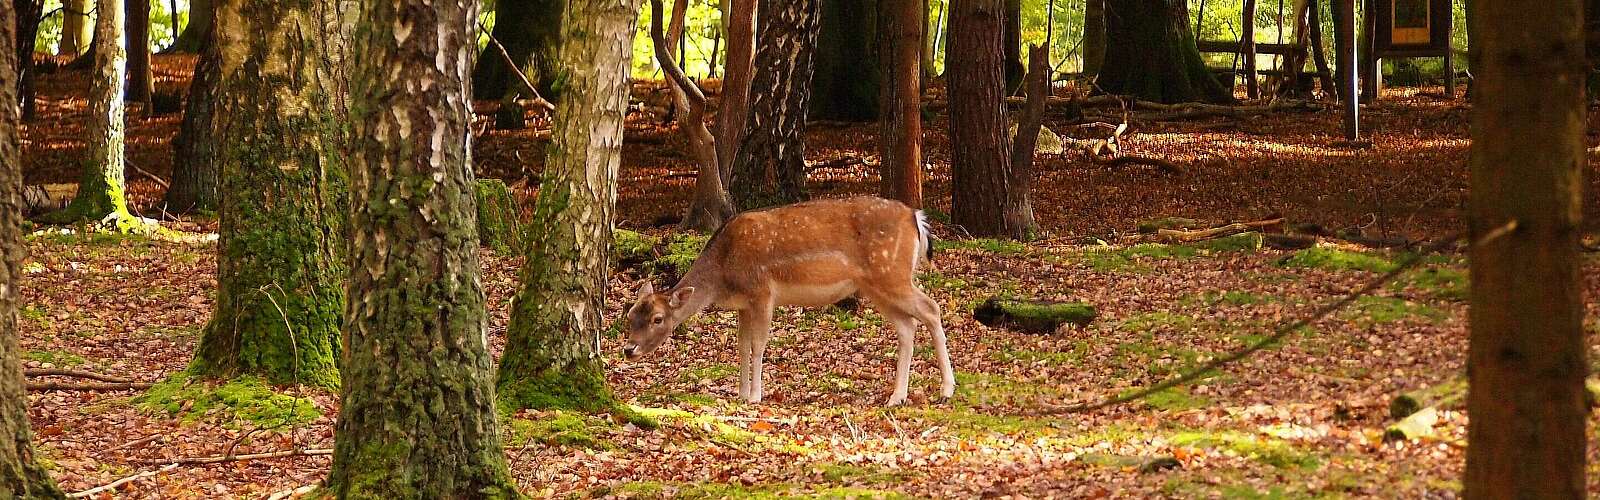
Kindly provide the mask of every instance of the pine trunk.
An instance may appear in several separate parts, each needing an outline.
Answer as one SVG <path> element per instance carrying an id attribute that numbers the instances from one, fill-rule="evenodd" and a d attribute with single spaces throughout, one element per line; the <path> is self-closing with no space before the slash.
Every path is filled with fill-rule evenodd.
<path id="1" fill-rule="evenodd" d="M 169 52 L 199 52 L 204 46 L 214 15 L 213 0 L 190 0 L 187 24 L 172 45 L 165 50 Z"/>
<path id="2" fill-rule="evenodd" d="M 218 163 L 214 122 L 218 98 L 217 87 L 220 76 L 220 57 L 213 41 L 207 41 L 196 63 L 185 106 L 184 114 L 178 135 L 174 139 L 173 175 L 172 182 L 165 196 L 166 210 L 175 213 L 217 210 L 219 201 L 218 184 Z"/>
<path id="3" fill-rule="evenodd" d="M 1232 101 L 1231 89 L 1224 87 L 1209 72 L 1200 56 L 1190 27 L 1185 0 L 1105 0 L 1106 50 L 1097 83 L 1106 93 L 1136 96 L 1141 99 L 1164 103 L 1197 102 L 1226 103 Z"/>
<path id="4" fill-rule="evenodd" d="M 542 97 L 553 102 L 559 98 L 555 83 L 558 77 L 557 55 L 556 50 L 560 40 L 562 15 L 568 0 L 498 0 L 495 6 L 495 24 L 492 34 L 502 44 L 512 59 L 522 66 L 530 81 L 536 85 Z M 523 86 L 519 78 L 514 72 L 519 70 L 508 65 L 498 49 L 490 44 L 479 56 L 471 77 L 475 94 L 482 97 L 498 99 L 511 92 L 522 92 Z"/>
<path id="5" fill-rule="evenodd" d="M 494 404 L 493 367 L 485 332 L 486 314 L 479 268 L 474 175 L 470 155 L 471 93 L 469 80 L 476 35 L 477 1 L 400 0 L 368 3 L 356 29 L 351 85 L 351 235 L 351 262 L 342 359 L 341 409 L 336 426 L 334 461 L 324 487 L 335 498 L 519 498 L 506 465 Z"/>
<path id="6" fill-rule="evenodd" d="M 1555 0 L 1530 9 L 1526 3 L 1503 0 L 1474 1 L 1471 54 L 1476 88 L 1472 130 L 1470 226 L 1476 242 L 1470 250 L 1471 288 L 1468 413 L 1470 417 L 1463 496 L 1470 499 L 1511 498 L 1577 499 L 1585 497 L 1587 419 L 1584 379 L 1590 368 L 1586 359 L 1580 245 L 1585 159 L 1585 55 L 1581 0 Z M 1495 234 L 1508 223 L 1516 223 L 1514 232 Z"/>
<path id="7" fill-rule="evenodd" d="M 881 67 L 886 58 L 881 55 L 875 41 L 879 32 L 878 0 L 820 0 L 821 8 L 820 28 L 816 44 L 814 70 L 811 87 L 811 103 L 808 110 L 810 119 L 861 122 L 873 121 L 879 117 L 880 90 L 884 85 L 882 73 L 872 69 Z"/>
<path id="8" fill-rule="evenodd" d="M 22 184 L 20 130 L 21 112 L 16 91 L 19 78 L 19 66 L 15 48 L 15 11 L 0 11 L 0 498 L 61 498 L 62 494 L 38 461 L 31 442 L 32 433 L 26 406 L 28 401 L 21 367 L 17 310 L 21 296 L 19 290 L 22 263 L 26 250 L 21 233 Z"/>
<path id="9" fill-rule="evenodd" d="M 506 350 L 500 364 L 498 384 L 503 408 L 568 408 L 594 412 L 611 410 L 615 404 L 605 384 L 599 353 L 602 319 L 618 173 L 628 95 L 633 35 L 638 4 L 635 0 L 571 0 L 563 25 L 561 56 L 566 92 L 556 111 L 557 124 L 530 226 L 535 231 L 521 274 L 521 289 L 514 300 Z"/>
<path id="10" fill-rule="evenodd" d="M 16 87 L 22 108 L 22 120 L 32 120 L 36 114 L 34 82 L 35 76 L 33 54 L 35 50 L 39 26 L 44 4 L 43 0 L 13 0 L 12 4 L 16 13 L 16 43 L 15 52 L 18 59 L 18 79 Z"/>
<path id="11" fill-rule="evenodd" d="M 901 201 L 914 208 L 922 208 L 921 105 L 921 54 L 923 43 L 923 0 L 882 0 L 880 4 L 878 40 L 886 74 L 880 95 L 882 116 L 879 134 L 881 193 L 884 197 Z"/>
<path id="12" fill-rule="evenodd" d="M 1022 0 L 1006 0 L 1004 15 L 1004 56 L 1005 88 L 1008 95 L 1019 92 L 1025 69 L 1021 56 L 1021 22 Z"/>
<path id="13" fill-rule="evenodd" d="M 810 84 L 819 26 L 820 0 L 760 0 L 758 37 L 751 89 L 762 89 L 751 93 L 746 120 L 747 132 L 736 153 L 730 187 L 736 206 L 744 210 L 792 203 L 805 199 L 804 135 Z"/>
<path id="14" fill-rule="evenodd" d="M 1087 78 L 1098 74 L 1104 60 L 1106 52 L 1106 0 L 1085 0 L 1084 15 L 1084 24 L 1082 38 L 1082 74 Z"/>
<path id="15" fill-rule="evenodd" d="M 744 137 L 753 68 L 757 9 L 757 0 L 725 0 L 728 4 L 728 16 L 726 20 L 728 39 L 720 110 L 717 119 L 717 153 L 722 184 L 726 186 L 731 180 L 731 172 L 738 148 Z"/>
<path id="16" fill-rule="evenodd" d="M 77 193 L 67 208 L 46 217 L 46 222 L 61 223 L 108 220 L 115 230 L 128 232 L 142 229 L 142 225 L 129 213 L 126 200 L 124 169 L 125 88 L 127 71 L 126 40 L 122 31 L 124 24 L 123 0 L 97 0 L 95 48 L 95 69 L 91 75 L 90 93 L 91 121 L 88 132 L 88 151 Z"/>
<path id="17" fill-rule="evenodd" d="M 126 99 L 131 102 L 139 102 L 145 105 L 144 112 L 148 115 L 151 111 L 149 107 L 154 92 L 149 35 L 150 27 L 150 7 L 149 0 L 129 0 L 127 17 L 128 83 Z"/>
<path id="18" fill-rule="evenodd" d="M 63 25 L 60 43 L 58 47 L 58 55 L 73 57 L 80 55 L 88 48 L 92 40 L 93 28 L 88 13 L 91 9 L 90 0 L 66 0 L 63 6 L 62 21 Z"/>
<path id="19" fill-rule="evenodd" d="M 952 192 L 952 221 L 976 236 L 996 236 L 1025 240 L 1033 232 L 1031 210 L 1021 211 L 1027 204 L 1010 193 L 1008 180 L 1012 178 L 1010 145 L 1004 113 L 1003 28 L 1004 0 L 951 0 L 950 46 L 946 53 L 946 78 L 949 90 L 953 181 Z"/>
<path id="20" fill-rule="evenodd" d="M 218 116 L 216 156 L 223 195 L 219 212 L 218 289 L 215 311 L 205 330 L 191 369 L 198 374 L 224 379 L 246 374 L 257 375 L 277 384 L 302 383 L 328 387 L 338 387 L 337 344 L 344 301 L 346 180 L 339 129 L 345 121 L 332 110 L 341 109 L 339 87 L 322 55 L 338 53 L 337 46 L 323 46 L 318 40 L 340 40 L 349 32 L 332 19 L 321 19 L 321 13 L 333 11 L 333 0 L 220 0 L 214 21 L 221 73 L 215 94 L 226 113 Z M 335 25 L 333 36 L 325 37 L 320 28 Z"/>

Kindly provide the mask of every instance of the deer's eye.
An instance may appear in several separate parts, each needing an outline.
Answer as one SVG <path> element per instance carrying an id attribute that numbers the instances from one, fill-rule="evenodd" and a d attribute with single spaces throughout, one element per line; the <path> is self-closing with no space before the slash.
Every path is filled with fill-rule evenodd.
<path id="1" fill-rule="evenodd" d="M 664 317 L 660 316 L 656 316 L 652 318 L 652 324 L 658 325 L 664 323 Z"/>

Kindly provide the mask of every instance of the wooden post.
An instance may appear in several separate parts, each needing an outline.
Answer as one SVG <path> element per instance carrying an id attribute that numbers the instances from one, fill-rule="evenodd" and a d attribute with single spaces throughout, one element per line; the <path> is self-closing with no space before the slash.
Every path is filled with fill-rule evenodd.
<path id="1" fill-rule="evenodd" d="M 1355 0 L 1333 0 L 1333 8 L 1336 25 L 1335 41 L 1338 72 L 1337 79 L 1340 89 L 1339 96 L 1343 104 L 1344 111 L 1343 124 L 1345 139 L 1352 141 L 1359 139 L 1358 111 L 1359 107 L 1358 79 L 1356 60 L 1355 20 L 1354 12 Z"/>
<path id="2" fill-rule="evenodd" d="M 1254 38 L 1255 28 L 1256 0 L 1244 0 L 1242 9 L 1243 13 L 1240 47 L 1243 59 L 1248 98 L 1255 99 L 1259 98 L 1259 91 L 1257 79 L 1256 58 L 1256 47 Z"/>

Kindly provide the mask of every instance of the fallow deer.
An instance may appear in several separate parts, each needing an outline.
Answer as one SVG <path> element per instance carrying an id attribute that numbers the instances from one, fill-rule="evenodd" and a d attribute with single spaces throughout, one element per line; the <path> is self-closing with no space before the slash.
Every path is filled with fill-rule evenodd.
<path id="1" fill-rule="evenodd" d="M 704 250 L 675 286 L 657 293 L 647 279 L 638 291 L 638 297 L 624 318 L 627 338 L 622 351 L 629 360 L 636 360 L 658 348 L 681 323 L 711 306 L 738 311 L 739 396 L 752 403 L 761 401 L 763 393 L 763 355 L 768 344 L 773 311 L 778 306 L 824 307 L 854 294 L 866 299 L 892 324 L 898 336 L 897 369 L 894 390 L 886 404 L 893 406 L 906 402 L 916 326 L 920 322 L 930 329 L 941 373 L 941 396 L 952 397 L 955 383 L 938 305 L 918 288 L 913 274 L 924 255 L 931 257 L 931 243 L 924 214 L 899 202 L 873 197 L 813 201 L 739 214 L 730 220 L 710 238 Z"/>

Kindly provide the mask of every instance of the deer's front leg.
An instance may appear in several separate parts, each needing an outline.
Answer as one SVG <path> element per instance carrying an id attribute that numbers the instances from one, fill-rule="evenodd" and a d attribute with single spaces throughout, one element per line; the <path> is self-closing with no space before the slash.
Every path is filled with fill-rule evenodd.
<path id="1" fill-rule="evenodd" d="M 747 393 L 741 395 L 750 403 L 760 402 L 762 398 L 762 359 L 766 342 L 770 335 L 770 329 L 772 313 L 771 307 L 763 307 L 759 307 L 741 311 L 739 321 L 739 335 L 747 349 L 747 362 L 742 363 L 749 372 Z"/>
<path id="2" fill-rule="evenodd" d="M 740 313 L 739 330 L 736 334 L 737 338 L 739 363 L 738 378 L 738 396 L 740 400 L 745 400 L 749 397 L 751 385 L 751 376 L 750 363 L 752 359 L 750 347 L 751 343 L 750 339 L 745 333 L 743 326 L 745 322 L 745 315 Z"/>

